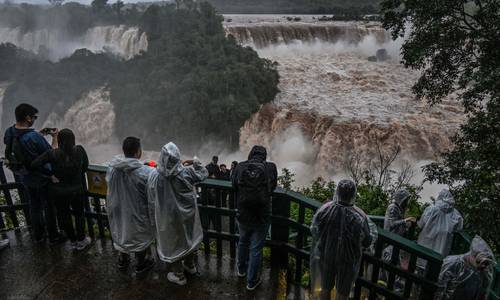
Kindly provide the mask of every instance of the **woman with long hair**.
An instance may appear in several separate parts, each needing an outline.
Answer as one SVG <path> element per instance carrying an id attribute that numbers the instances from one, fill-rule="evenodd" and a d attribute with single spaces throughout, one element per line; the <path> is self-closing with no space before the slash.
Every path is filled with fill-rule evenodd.
<path id="1" fill-rule="evenodd" d="M 84 176 L 89 164 L 88 158 L 85 149 L 81 146 L 75 144 L 75 136 L 70 129 L 64 129 L 58 132 L 58 148 L 49 150 L 40 156 L 32 162 L 32 168 L 41 168 L 49 163 L 52 171 L 52 182 L 49 187 L 49 195 L 54 200 L 57 211 L 57 215 L 59 223 L 72 243 L 72 247 L 77 250 L 84 250 L 90 243 L 90 239 L 85 237 L 84 228 Z M 71 209 L 75 218 L 75 227 L 72 223 Z"/>

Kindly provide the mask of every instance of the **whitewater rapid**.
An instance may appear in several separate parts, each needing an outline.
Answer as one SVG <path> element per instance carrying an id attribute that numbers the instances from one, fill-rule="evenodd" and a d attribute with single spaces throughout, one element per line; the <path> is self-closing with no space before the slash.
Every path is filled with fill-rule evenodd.
<path id="1" fill-rule="evenodd" d="M 148 44 L 146 32 L 141 32 L 137 27 L 119 26 L 98 26 L 90 28 L 80 36 L 70 36 L 62 30 L 42 29 L 25 32 L 18 28 L 14 28 L 0 27 L 0 43 L 11 43 L 19 47 L 44 56 L 48 59 L 55 61 L 68 56 L 78 49 L 85 48 L 94 52 L 111 52 L 119 55 L 127 59 L 129 59 L 143 51 L 147 51 Z"/>

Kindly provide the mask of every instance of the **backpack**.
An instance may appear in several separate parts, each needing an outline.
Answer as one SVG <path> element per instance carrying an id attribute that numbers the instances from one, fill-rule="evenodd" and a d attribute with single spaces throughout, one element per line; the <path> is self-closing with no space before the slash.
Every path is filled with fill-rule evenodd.
<path id="1" fill-rule="evenodd" d="M 270 189 L 269 179 L 265 162 L 253 160 L 241 164 L 242 169 L 238 181 L 238 190 L 240 195 L 239 200 L 240 204 L 244 206 L 252 206 L 252 207 L 265 205 L 268 200 Z"/>
<path id="2" fill-rule="evenodd" d="M 28 174 L 30 167 L 31 162 L 27 155 L 23 145 L 21 144 L 20 139 L 23 135 L 18 135 L 13 137 L 12 142 L 6 146 L 5 152 L 6 162 L 6 166 L 16 175 L 24 175 Z"/>

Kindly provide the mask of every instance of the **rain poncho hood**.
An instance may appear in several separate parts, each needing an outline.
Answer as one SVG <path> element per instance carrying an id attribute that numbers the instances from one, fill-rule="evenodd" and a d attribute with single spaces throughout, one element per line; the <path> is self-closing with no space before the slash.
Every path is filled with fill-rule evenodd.
<path id="1" fill-rule="evenodd" d="M 457 299 L 479 300 L 485 299 L 493 277 L 493 271 L 495 264 L 495 258 L 493 252 L 484 240 L 480 236 L 475 236 L 471 243 L 470 250 L 468 253 L 462 255 L 450 256 L 445 259 L 439 276 L 437 296 L 436 299 L 442 300 Z"/>
<path id="2" fill-rule="evenodd" d="M 417 241 L 421 245 L 427 247 L 445 256 L 450 253 L 453 236 L 453 232 L 462 230 L 463 226 L 463 219 L 461 215 L 454 207 L 454 200 L 450 191 L 445 189 L 440 192 L 436 203 L 426 208 L 417 224 L 422 230 Z"/>
<path id="3" fill-rule="evenodd" d="M 117 250 L 125 253 L 142 251 L 149 247 L 154 240 L 154 236 L 149 217 L 146 189 L 147 180 L 152 169 L 135 158 L 126 158 L 120 155 L 115 157 L 109 164 L 106 177 L 108 188 L 106 205 L 112 238 L 114 246 Z"/>
<path id="4" fill-rule="evenodd" d="M 384 222 L 384 229 L 402 236 L 406 233 L 407 229 L 406 223 L 404 220 L 404 213 L 409 201 L 410 195 L 408 191 L 404 190 L 399 190 L 394 193 L 392 203 L 388 207 L 386 211 Z"/>
<path id="5" fill-rule="evenodd" d="M 313 299 L 319 299 L 322 290 L 328 291 L 335 287 L 340 295 L 348 295 L 352 285 L 356 278 L 359 270 L 363 249 L 369 247 L 373 238 L 371 235 L 368 218 L 362 210 L 351 204 L 343 202 L 346 200 L 339 197 L 337 188 L 337 194 L 333 200 L 325 204 L 315 213 L 311 227 L 313 241 L 311 253 L 311 283 Z"/>
<path id="6" fill-rule="evenodd" d="M 152 172 L 148 180 L 148 198 L 151 218 L 156 234 L 158 254 L 161 260 L 171 263 L 180 260 L 197 249 L 203 238 L 203 234 L 197 204 L 197 196 L 195 185 L 208 177 L 208 172 L 196 158 L 193 165 L 186 167 L 182 165 L 180 152 L 176 145 L 168 142 L 161 151 L 157 169 Z"/>

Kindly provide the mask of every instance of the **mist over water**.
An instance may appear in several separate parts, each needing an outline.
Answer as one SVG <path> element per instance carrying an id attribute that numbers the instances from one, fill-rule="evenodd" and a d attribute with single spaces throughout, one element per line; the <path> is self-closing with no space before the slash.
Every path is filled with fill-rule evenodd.
<path id="1" fill-rule="evenodd" d="M 252 145 L 259 144 L 268 147 L 268 159 L 277 163 L 279 169 L 287 168 L 296 174 L 296 186 L 306 186 L 317 176 L 337 180 L 344 176 L 341 164 L 346 154 L 356 150 L 369 160 L 373 153 L 373 141 L 378 140 L 386 147 L 401 145 L 402 157 L 413 162 L 418 172 L 413 181 L 420 184 L 424 175 L 419 171 L 421 166 L 439 157 L 440 153 L 452 147 L 449 139 L 464 120 L 462 109 L 452 96 L 432 108 L 427 103 L 414 100 L 411 89 L 419 74 L 400 65 L 399 49 L 402 41 L 391 41 L 388 34 L 378 24 L 354 22 L 320 22 L 312 16 L 301 16 L 301 22 L 289 22 L 281 16 L 225 16 L 225 32 L 234 36 L 240 43 L 254 48 L 261 56 L 277 62 L 281 78 L 279 87 L 281 91 L 272 104 L 264 105 L 240 130 L 240 150 L 230 151 L 225 144 L 215 141 L 204 144 L 198 149 L 187 151 L 180 149 L 186 159 L 195 155 L 207 164 L 213 155 L 219 155 L 220 162 L 230 166 L 231 162 L 245 160 Z M 37 52 L 44 47 L 49 48 L 50 58 L 56 60 L 69 55 L 78 48 L 87 48 L 93 51 L 110 51 L 128 58 L 147 49 L 147 36 L 136 28 L 121 26 L 92 27 L 82 36 L 69 38 L 58 32 L 41 30 L 22 34 L 15 28 L 0 28 L 0 42 L 10 41 L 23 48 Z M 114 108 L 109 99 L 109 92 L 103 87 L 86 93 L 63 115 L 50 114 L 44 126 L 74 129 L 78 142 L 86 146 L 92 162 L 104 164 L 121 151 L 120 141 L 115 137 Z M 367 60 L 380 49 L 385 49 L 389 57 L 386 61 L 372 62 Z M 441 189 L 436 185 L 426 185 L 421 196 L 424 201 Z M 160 149 L 145 149 L 143 158 L 156 160 Z M 0 83 L 0 104 L 6 86 Z"/>
<path id="2" fill-rule="evenodd" d="M 94 52 L 110 52 L 121 56 L 128 59 L 138 54 L 142 51 L 147 51 L 148 43 L 146 34 L 135 27 L 117 26 L 97 26 L 89 29 L 83 34 L 79 36 L 72 36 L 68 34 L 63 30 L 49 29 L 40 29 L 32 31 L 24 32 L 19 28 L 0 27 L 0 43 L 8 42 L 26 50 L 42 55 L 51 60 L 55 61 L 68 56 L 78 49 L 85 48 Z"/>

